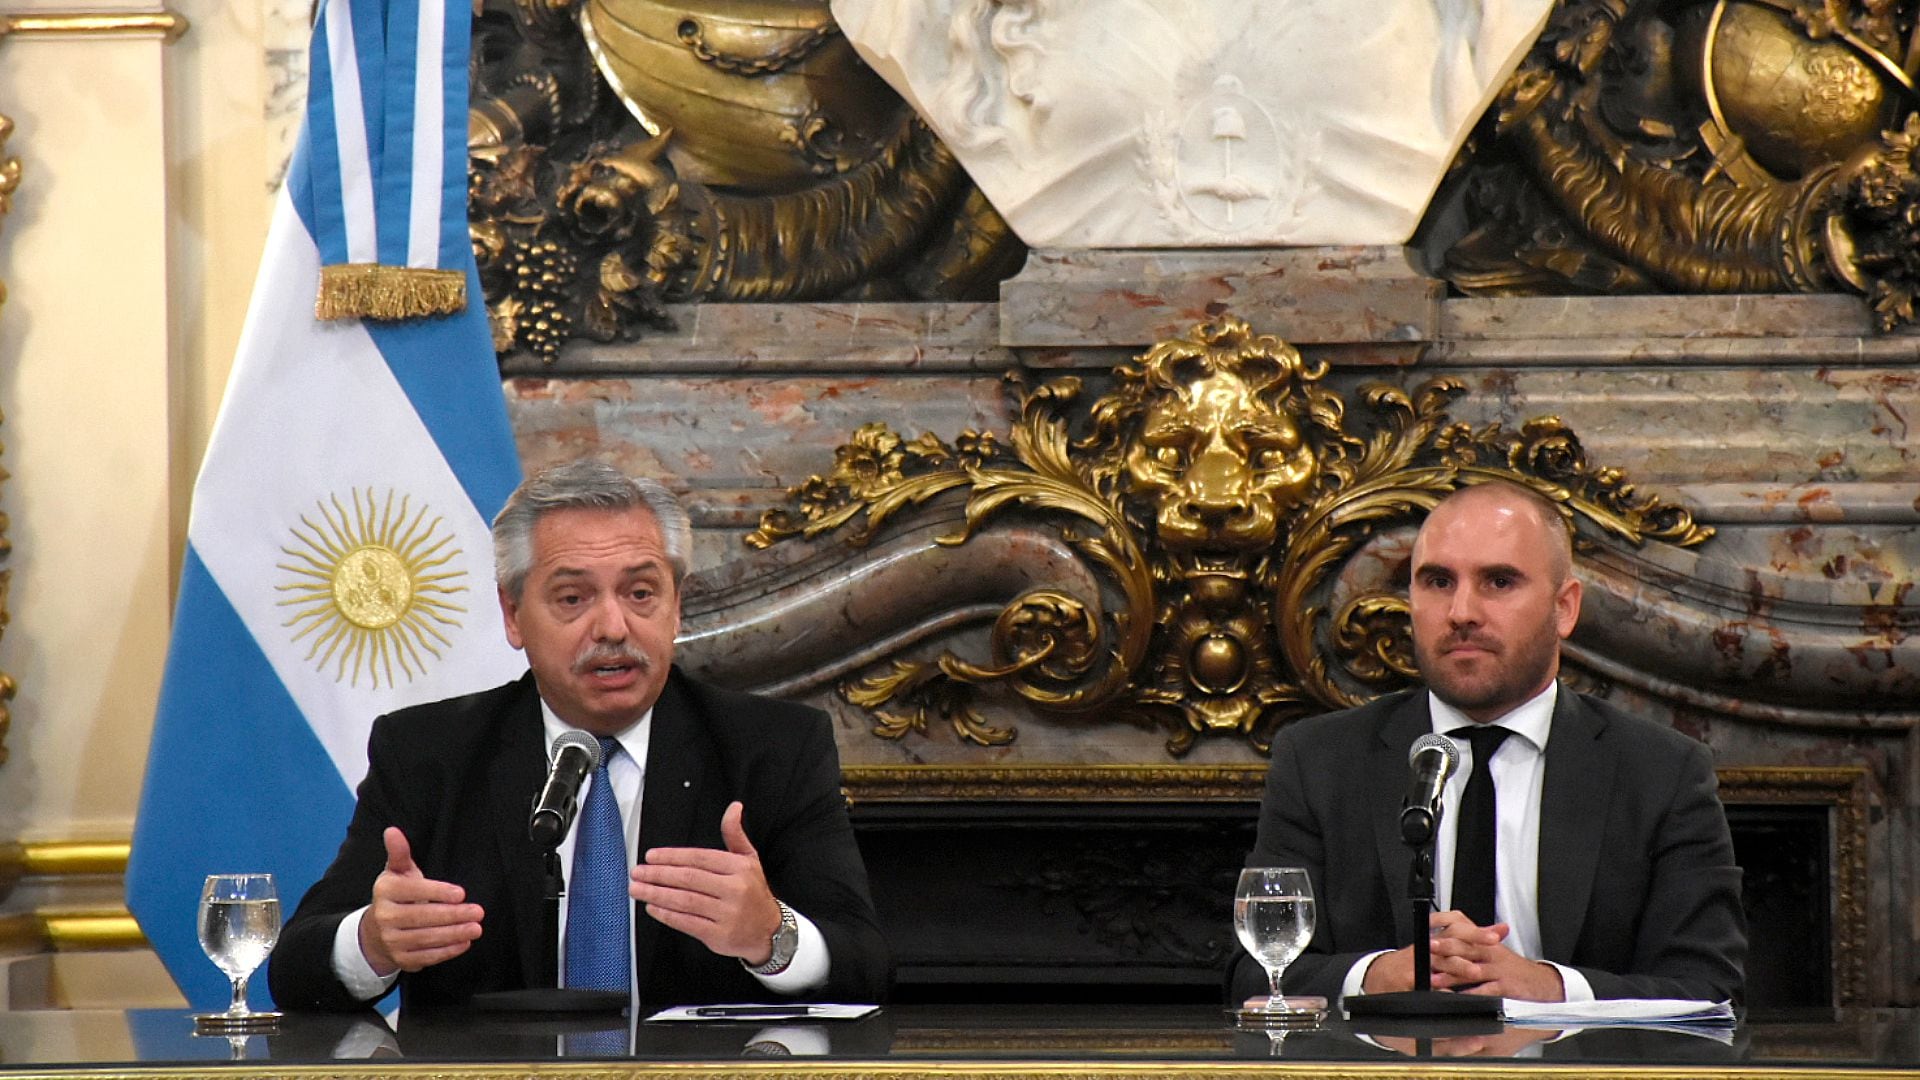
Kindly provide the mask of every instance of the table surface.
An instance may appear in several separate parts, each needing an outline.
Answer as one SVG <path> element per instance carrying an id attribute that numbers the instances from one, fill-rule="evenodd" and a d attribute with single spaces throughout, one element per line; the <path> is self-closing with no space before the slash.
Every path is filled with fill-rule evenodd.
<path id="1" fill-rule="evenodd" d="M 1363 1034 L 1339 1019 L 1282 1034 L 1237 1029 L 1221 1009 L 1195 1005 L 1017 1005 L 892 1006 L 857 1022 L 630 1024 L 623 1019 L 559 1021 L 503 1014 L 459 1013 L 400 1017 L 391 1028 L 376 1014 L 292 1014 L 274 1032 L 242 1038 L 196 1036 L 191 1014 L 173 1010 L 0 1012 L 0 1070 L 39 1074 L 222 1073 L 266 1063 L 329 1077 L 425 1072 L 441 1077 L 542 1073 L 647 1074 L 763 1074 L 769 1070 L 817 1076 L 1114 1076 L 1201 1072 L 1295 1072 L 1328 1075 L 1405 1074 L 1423 1052 L 1419 1075 L 1567 1073 L 1572 1065 L 1582 1074 L 1785 1076 L 1804 1078 L 1920 1072 L 1920 1010 L 1896 1009 L 1757 1015 L 1710 1033 L 1645 1029 L 1591 1029 L 1565 1034 L 1516 1028 L 1430 1039 Z"/>

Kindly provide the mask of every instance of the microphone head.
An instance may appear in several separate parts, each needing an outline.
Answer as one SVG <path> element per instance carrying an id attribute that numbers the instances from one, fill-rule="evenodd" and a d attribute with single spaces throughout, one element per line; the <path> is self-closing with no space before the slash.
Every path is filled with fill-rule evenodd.
<path id="1" fill-rule="evenodd" d="M 552 751 L 552 760 L 557 761 L 563 751 L 569 747 L 576 747 L 585 751 L 588 756 L 587 770 L 598 768 L 601 756 L 601 744 L 596 737 L 580 729 L 570 729 L 556 738 Z"/>
<path id="2" fill-rule="evenodd" d="M 1455 743 L 1445 736 L 1430 732 L 1420 735 L 1412 745 L 1409 754 L 1409 763 L 1416 761 L 1422 753 L 1438 750 L 1443 756 L 1444 760 L 1439 776 L 1443 780 L 1451 776 L 1458 767 L 1460 754 Z"/>

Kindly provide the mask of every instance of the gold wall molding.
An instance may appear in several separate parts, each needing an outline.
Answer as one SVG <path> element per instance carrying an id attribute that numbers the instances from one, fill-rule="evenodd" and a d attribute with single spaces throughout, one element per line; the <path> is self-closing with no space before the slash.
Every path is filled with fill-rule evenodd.
<path id="1" fill-rule="evenodd" d="M 42 12 L 0 13 L 0 39 L 15 37 L 46 38 L 114 37 L 159 37 L 163 43 L 172 43 L 184 34 L 190 25 L 185 16 L 166 8 L 143 10 L 52 11 Z"/>
<path id="2" fill-rule="evenodd" d="M 136 921 L 125 907 L 77 907 L 56 906 L 0 917 L 0 951 L 109 951 L 147 948 L 148 943 Z M 124 875 L 130 854 L 130 842 L 122 840 L 92 841 L 58 841 L 0 844 L 0 898 L 10 895 L 24 878 L 49 879 Z"/>
<path id="3" fill-rule="evenodd" d="M 16 879 L 21 876 L 50 877 L 96 874 L 124 874 L 130 855 L 130 841 L 120 840 L 94 841 L 57 841 L 0 844 L 0 871 Z"/>
<path id="4" fill-rule="evenodd" d="M 12 953 L 125 951 L 149 948 L 149 943 L 132 915 L 125 908 L 99 908 L 95 909 L 51 909 L 0 917 L 0 951 Z"/>

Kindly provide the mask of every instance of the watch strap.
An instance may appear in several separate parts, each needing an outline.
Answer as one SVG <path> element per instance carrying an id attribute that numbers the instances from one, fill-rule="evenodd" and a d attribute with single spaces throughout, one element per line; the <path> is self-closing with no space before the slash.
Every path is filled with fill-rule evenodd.
<path id="1" fill-rule="evenodd" d="M 796 915 L 788 905 L 776 898 L 776 903 L 780 910 L 780 923 L 772 936 L 772 950 L 767 963 L 757 966 L 748 965 L 743 959 L 741 964 L 752 974 L 763 976 L 773 976 L 782 973 L 791 965 L 798 943 L 798 924 Z M 782 949 L 783 940 L 787 948 Z"/>

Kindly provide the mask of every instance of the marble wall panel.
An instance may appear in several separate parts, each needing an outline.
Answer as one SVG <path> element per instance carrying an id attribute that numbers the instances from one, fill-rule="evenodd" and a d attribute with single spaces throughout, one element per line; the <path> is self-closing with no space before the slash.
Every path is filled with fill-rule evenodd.
<path id="1" fill-rule="evenodd" d="M 806 374 L 735 376 L 679 375 L 573 378 L 513 377 L 507 384 L 509 406 L 524 464 L 530 470 L 580 455 L 598 455 L 685 492 L 699 530 L 696 565 L 717 566 L 744 552 L 738 539 L 756 524 L 761 512 L 781 502 L 786 489 L 833 467 L 833 450 L 863 424 L 881 420 L 909 436 L 930 430 L 948 436 L 968 428 L 1004 426 L 998 376 L 932 375 L 905 378 L 887 372 L 868 376 Z"/>

